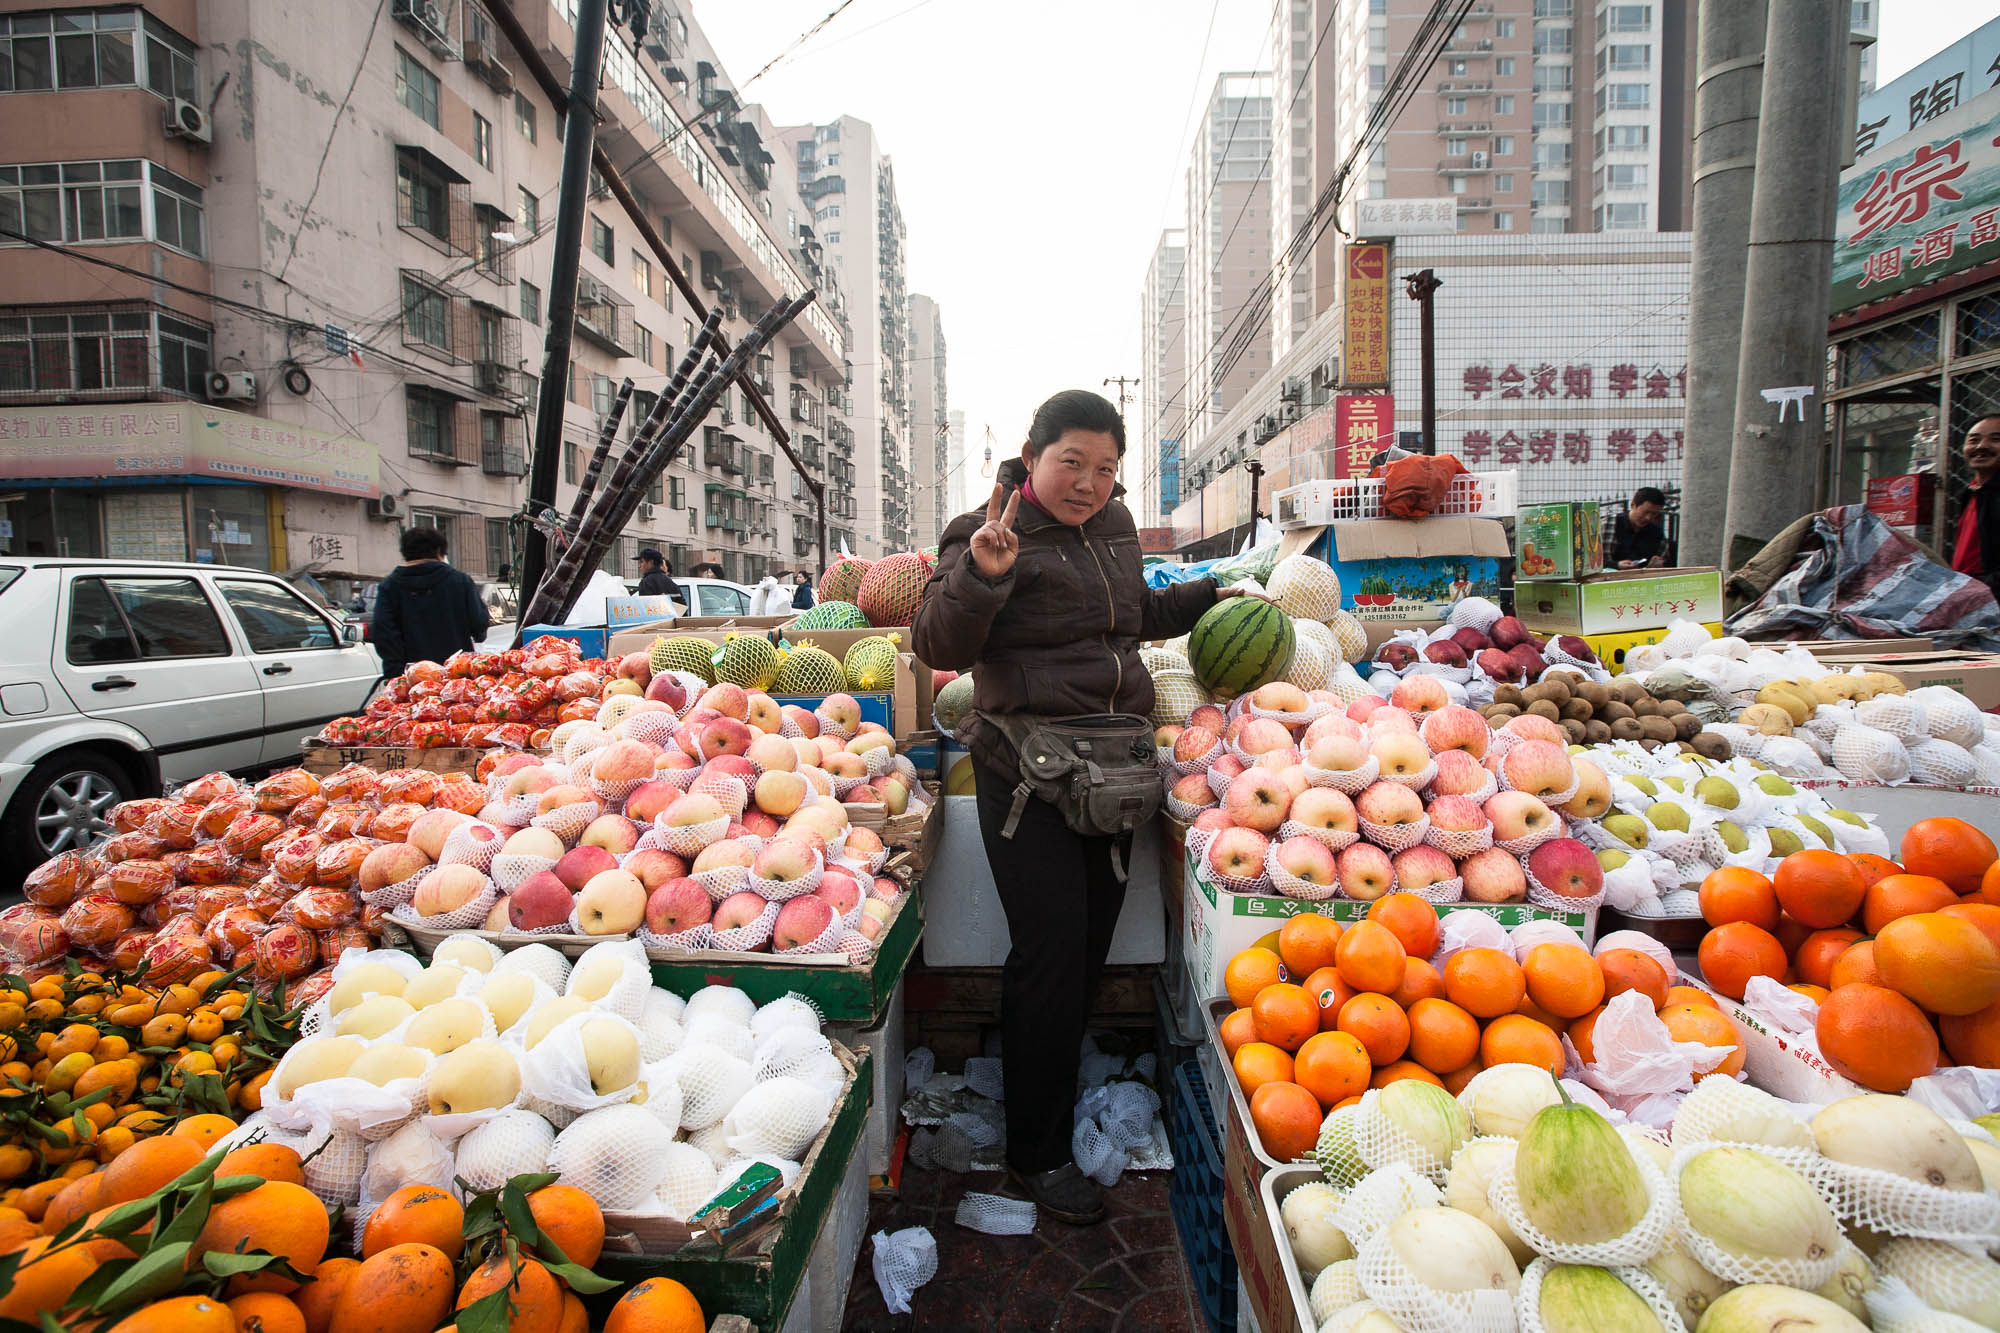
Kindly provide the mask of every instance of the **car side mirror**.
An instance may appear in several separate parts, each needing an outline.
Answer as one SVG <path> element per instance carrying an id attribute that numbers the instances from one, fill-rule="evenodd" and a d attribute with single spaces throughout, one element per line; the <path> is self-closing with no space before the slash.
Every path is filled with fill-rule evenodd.
<path id="1" fill-rule="evenodd" d="M 358 645 L 364 643 L 364 634 L 363 627 L 356 623 L 348 622 L 341 625 L 341 638 L 343 643 L 349 645 Z"/>

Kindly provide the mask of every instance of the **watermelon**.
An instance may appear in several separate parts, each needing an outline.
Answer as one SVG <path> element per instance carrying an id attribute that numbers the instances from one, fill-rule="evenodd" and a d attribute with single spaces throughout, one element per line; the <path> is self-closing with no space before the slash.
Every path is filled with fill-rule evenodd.
<path id="1" fill-rule="evenodd" d="M 843 556 L 834 561 L 823 574 L 817 590 L 818 601 L 853 602 L 862 580 L 871 563 L 853 556 Z"/>
<path id="2" fill-rule="evenodd" d="M 869 628 L 869 622 L 858 606 L 848 601 L 821 601 L 794 619 L 788 627 L 791 631 L 808 630 L 839 630 Z"/>
<path id="3" fill-rule="evenodd" d="M 1198 680 L 1209 690 L 1238 696 L 1280 677 L 1290 664 L 1296 635 L 1289 618 L 1278 607 L 1253 597 L 1239 597 L 1220 602 L 1203 615 L 1190 635 L 1189 658 Z"/>
<path id="4" fill-rule="evenodd" d="M 897 627 L 910 625 L 921 601 L 924 589 L 931 575 L 931 568 L 919 555 L 905 553 L 892 555 L 874 563 L 862 578 L 854 600 L 873 627 Z"/>

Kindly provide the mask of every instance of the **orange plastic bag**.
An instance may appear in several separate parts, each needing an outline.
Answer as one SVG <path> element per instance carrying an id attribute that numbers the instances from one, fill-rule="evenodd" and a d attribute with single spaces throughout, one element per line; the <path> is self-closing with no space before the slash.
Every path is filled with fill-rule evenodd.
<path id="1" fill-rule="evenodd" d="M 1397 518 L 1415 519 L 1429 516 L 1445 498 L 1454 479 L 1468 470 L 1452 455 L 1413 456 L 1391 462 L 1383 469 L 1384 484 L 1383 507 L 1385 512 Z"/>

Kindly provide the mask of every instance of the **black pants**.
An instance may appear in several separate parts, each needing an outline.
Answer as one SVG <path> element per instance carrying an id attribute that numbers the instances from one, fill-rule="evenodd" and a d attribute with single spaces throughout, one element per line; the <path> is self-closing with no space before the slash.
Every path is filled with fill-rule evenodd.
<path id="1" fill-rule="evenodd" d="M 1076 1100 L 1081 1047 L 1097 982 L 1108 953 L 1126 888 L 1113 871 L 1112 850 L 1117 846 L 1120 865 L 1129 861 L 1130 838 L 1087 838 L 1072 832 L 1054 806 L 1031 797 L 1010 840 L 1001 836 L 1019 780 L 981 765 L 975 767 L 978 812 L 984 844 L 1012 940 L 1004 968 L 1001 1018 L 1008 1158 L 1015 1169 L 1027 1175 L 1054 1169 L 1071 1160 L 1072 1115 Z"/>

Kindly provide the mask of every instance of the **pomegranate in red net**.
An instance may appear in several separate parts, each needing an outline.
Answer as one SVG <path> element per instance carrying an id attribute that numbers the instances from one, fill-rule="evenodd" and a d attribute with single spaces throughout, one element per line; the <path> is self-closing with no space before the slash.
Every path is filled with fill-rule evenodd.
<path id="1" fill-rule="evenodd" d="M 147 968 L 147 980 L 157 985 L 184 981 L 211 967 L 214 961 L 213 954 L 202 934 L 202 927 L 189 916 L 176 916 L 165 923 L 143 950 L 142 959 Z"/>
<path id="2" fill-rule="evenodd" d="M 452 809 L 464 814 L 475 815 L 485 806 L 487 799 L 484 787 L 465 780 L 461 776 L 456 780 L 449 779 L 441 784 L 432 804 L 433 809 Z"/>
<path id="3" fill-rule="evenodd" d="M 80 851 L 67 851 L 59 854 L 31 870 L 22 883 L 22 895 L 32 904 L 60 907 L 66 905 L 85 889 L 95 872 L 89 859 Z"/>
<path id="4" fill-rule="evenodd" d="M 339 747 L 351 747 L 360 745 L 363 732 L 363 720 L 356 717 L 343 717 L 332 720 L 322 728 L 319 738 L 323 743 Z"/>
<path id="5" fill-rule="evenodd" d="M 240 861 L 220 842 L 209 842 L 181 855 L 183 864 L 176 874 L 184 883 L 206 886 L 225 884 L 234 880 L 240 869 Z"/>
<path id="6" fill-rule="evenodd" d="M 312 829 L 329 804 L 323 795 L 312 795 L 299 802 L 287 815 L 286 820 L 289 827 L 304 829 Z"/>
<path id="7" fill-rule="evenodd" d="M 229 884 L 208 887 L 201 890 L 194 897 L 191 910 L 196 919 L 205 925 L 226 908 L 241 904 L 244 900 L 246 891 L 241 885 Z"/>
<path id="8" fill-rule="evenodd" d="M 148 928 L 135 928 L 121 933 L 117 938 L 104 952 L 105 961 L 117 971 L 128 972 L 135 970 L 143 959 L 144 948 L 153 940 L 154 932 Z"/>
<path id="9" fill-rule="evenodd" d="M 247 859 L 255 856 L 286 831 L 283 821 L 274 815 L 258 812 L 245 812 L 233 820 L 222 836 L 222 843 L 232 854 Z"/>
<path id="10" fill-rule="evenodd" d="M 196 822 L 196 831 L 202 839 L 215 840 L 223 837 L 231 823 L 239 816 L 255 809 L 254 799 L 246 792 L 234 792 L 217 798 L 207 804 Z"/>
<path id="11" fill-rule="evenodd" d="M 164 804 L 147 823 L 147 830 L 159 839 L 163 847 L 169 850 L 183 850 L 193 847 L 199 839 L 196 825 L 204 809 L 201 805 L 177 801 Z"/>
<path id="12" fill-rule="evenodd" d="M 132 908 L 112 897 L 87 895 L 78 899 L 62 912 L 58 922 L 74 946 L 94 951 L 108 949 L 122 933 L 133 928 L 136 922 L 136 915 Z"/>
<path id="13" fill-rule="evenodd" d="M 300 890 L 300 886 L 284 881 L 273 874 L 264 876 L 246 888 L 242 902 L 268 918 L 275 914 Z"/>
<path id="14" fill-rule="evenodd" d="M 179 800 L 200 804 L 206 804 L 224 796 L 236 794 L 241 788 L 237 780 L 226 772 L 212 772 L 183 785 L 175 794 Z"/>
<path id="15" fill-rule="evenodd" d="M 136 800 L 123 802 L 113 807 L 109 816 L 109 821 L 114 832 L 130 832 L 144 827 L 167 802 L 161 798 L 144 798 Z"/>
<path id="16" fill-rule="evenodd" d="M 301 801 L 319 793 L 319 784 L 316 778 L 302 769 L 292 768 L 275 773 L 256 784 L 252 793 L 259 809 L 271 813 L 287 813 Z"/>
<path id="17" fill-rule="evenodd" d="M 332 843 L 324 847 L 316 857 L 314 877 L 319 884 L 332 888 L 346 888 L 354 883 L 362 863 L 377 844 L 369 840 L 355 838 Z"/>
<path id="18" fill-rule="evenodd" d="M 358 802 L 347 801 L 329 805 L 314 824 L 314 831 L 330 841 L 355 837 L 357 827 L 370 812 L 368 808 Z"/>
<path id="19" fill-rule="evenodd" d="M 317 961 L 317 948 L 310 932 L 298 924 L 288 922 L 273 925 L 256 939 L 252 953 L 254 975 L 267 980 L 288 980 L 300 977 L 310 971 Z"/>
<path id="20" fill-rule="evenodd" d="M 322 782 L 320 794 L 333 803 L 365 802 L 375 797 L 379 786 L 379 775 L 366 767 L 350 764 L 330 775 Z"/>
<path id="21" fill-rule="evenodd" d="M 316 931 L 326 931 L 358 921 L 361 908 L 360 897 L 350 889 L 321 887 L 302 891 L 294 896 L 283 910 L 301 925 Z"/>
<path id="22" fill-rule="evenodd" d="M 208 921 L 203 930 L 203 937 L 217 961 L 233 964 L 241 952 L 253 946 L 255 941 L 270 928 L 266 917 L 254 908 L 241 904 L 224 908 Z"/>
<path id="23" fill-rule="evenodd" d="M 175 886 L 175 879 L 166 864 L 159 860 L 134 859 L 113 865 L 106 872 L 110 891 L 119 901 L 132 905 L 140 905 L 154 901 Z"/>
<path id="24" fill-rule="evenodd" d="M 284 1002 L 287 1007 L 308 1006 L 325 997 L 335 985 L 335 979 L 331 968 L 323 968 L 298 981 L 284 986 Z"/>
<path id="25" fill-rule="evenodd" d="M 409 803 L 426 808 L 435 796 L 440 780 L 437 774 L 424 770 L 400 769 L 383 774 L 378 793 L 379 799 L 384 807 L 397 803 Z"/>

